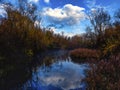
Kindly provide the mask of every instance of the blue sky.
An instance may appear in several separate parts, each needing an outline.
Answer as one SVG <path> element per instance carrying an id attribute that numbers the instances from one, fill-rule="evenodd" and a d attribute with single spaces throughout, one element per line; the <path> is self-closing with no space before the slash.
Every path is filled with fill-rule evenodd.
<path id="1" fill-rule="evenodd" d="M 40 15 L 42 19 L 41 23 L 42 27 L 52 27 L 54 29 L 55 33 L 61 33 L 63 30 L 66 36 L 67 35 L 71 36 L 71 35 L 83 33 L 85 31 L 85 27 L 89 24 L 87 20 L 86 21 L 87 14 L 85 13 L 91 10 L 96 8 L 101 7 L 105 8 L 111 15 L 120 7 L 119 2 L 120 4 L 120 0 L 26 0 L 28 4 L 29 3 L 34 3 L 38 8 L 37 15 Z M 11 3 L 14 7 L 17 7 L 18 4 L 17 0 L 2 0 L 3 1 L 0 3 L 7 2 Z M 0 8 L 0 13 L 3 17 L 5 13 L 1 5 Z"/>

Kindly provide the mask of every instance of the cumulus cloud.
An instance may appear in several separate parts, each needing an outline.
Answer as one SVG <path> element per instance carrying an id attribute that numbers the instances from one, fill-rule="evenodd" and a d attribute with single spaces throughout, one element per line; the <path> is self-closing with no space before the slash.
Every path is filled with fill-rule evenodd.
<path id="1" fill-rule="evenodd" d="M 79 23 L 80 21 L 85 19 L 86 15 L 84 11 L 85 11 L 85 9 L 81 7 L 70 5 L 72 4 L 67 4 L 65 5 L 61 8 L 54 8 L 56 9 L 48 8 L 44 8 L 43 11 L 43 15 L 45 19 L 46 17 L 47 22 L 52 23 L 50 24 L 61 25 L 74 25 Z"/>
<path id="2" fill-rule="evenodd" d="M 45 3 L 49 3 L 51 1 L 49 0 L 44 0 Z"/>

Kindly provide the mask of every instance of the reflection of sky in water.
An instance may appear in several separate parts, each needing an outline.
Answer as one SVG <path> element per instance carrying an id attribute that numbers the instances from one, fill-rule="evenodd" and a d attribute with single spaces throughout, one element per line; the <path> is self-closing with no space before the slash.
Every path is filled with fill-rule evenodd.
<path id="1" fill-rule="evenodd" d="M 70 61 L 60 61 L 62 62 L 57 62 L 48 67 L 42 66 L 38 68 L 37 69 L 33 74 L 32 80 L 30 80 L 23 86 L 25 86 L 24 89 L 26 88 L 30 88 L 30 90 L 32 89 L 33 90 L 74 90 L 72 89 L 77 90 L 82 90 L 86 89 L 84 87 L 84 83 L 81 82 L 84 77 L 85 79 L 84 70 L 87 69 L 86 65 L 84 64 L 78 65 L 80 64 L 76 64 Z M 81 88 L 83 89 L 80 89 Z"/>

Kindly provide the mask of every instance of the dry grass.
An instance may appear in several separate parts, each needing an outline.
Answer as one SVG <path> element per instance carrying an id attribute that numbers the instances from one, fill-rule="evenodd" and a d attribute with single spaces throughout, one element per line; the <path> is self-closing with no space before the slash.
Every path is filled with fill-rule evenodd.
<path id="1" fill-rule="evenodd" d="M 70 54 L 71 58 L 78 59 L 98 59 L 99 57 L 99 52 L 96 50 L 88 49 L 84 48 L 81 48 L 77 49 L 70 51 Z"/>

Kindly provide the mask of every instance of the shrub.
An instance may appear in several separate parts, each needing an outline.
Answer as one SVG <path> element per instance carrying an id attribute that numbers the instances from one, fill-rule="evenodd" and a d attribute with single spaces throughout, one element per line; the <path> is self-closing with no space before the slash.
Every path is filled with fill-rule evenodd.
<path id="1" fill-rule="evenodd" d="M 70 51 L 70 54 L 71 58 L 78 59 L 98 59 L 99 57 L 99 51 L 90 49 L 82 48 L 78 48 L 80 49 L 77 49 Z"/>
<path id="2" fill-rule="evenodd" d="M 95 65 L 91 65 L 91 69 L 89 71 L 88 69 L 87 75 L 88 75 L 86 79 L 86 81 L 88 85 L 88 90 L 119 90 L 120 88 L 120 77 L 119 79 L 120 73 L 120 55 L 116 56 L 118 57 L 114 57 L 114 56 L 109 59 L 108 61 L 102 60 Z"/>

